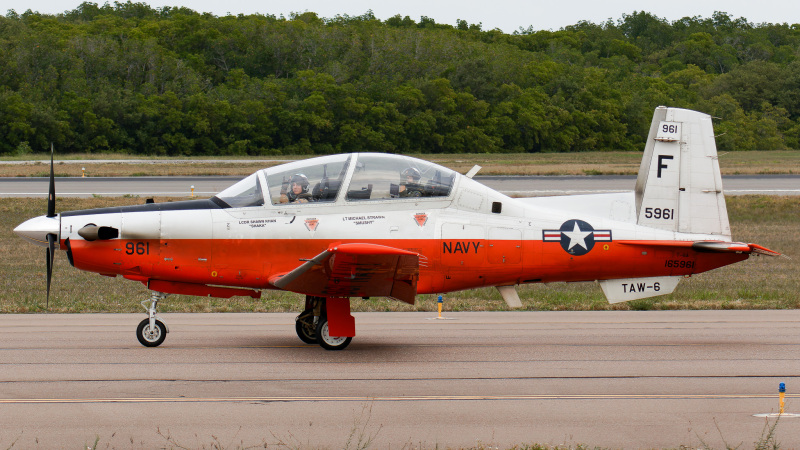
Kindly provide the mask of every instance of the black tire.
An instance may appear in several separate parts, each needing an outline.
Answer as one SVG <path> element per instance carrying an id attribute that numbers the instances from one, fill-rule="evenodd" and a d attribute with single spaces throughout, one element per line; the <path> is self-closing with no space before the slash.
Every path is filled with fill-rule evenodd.
<path id="1" fill-rule="evenodd" d="M 314 327 L 313 320 L 313 310 L 308 309 L 302 312 L 296 319 L 296 331 L 299 338 L 306 344 L 317 344 L 317 339 L 316 328 Z"/>
<path id="2" fill-rule="evenodd" d="M 328 335 L 328 323 L 327 318 L 321 317 L 318 323 L 316 331 L 317 341 L 321 347 L 327 350 L 342 350 L 348 346 L 352 340 L 352 337 L 333 337 Z"/>
<path id="3" fill-rule="evenodd" d="M 155 326 L 152 334 L 150 331 L 149 319 L 145 319 L 139 323 L 136 333 L 137 338 L 142 345 L 146 347 L 156 347 L 162 344 L 166 338 L 167 330 L 166 326 L 160 320 L 155 320 Z"/>

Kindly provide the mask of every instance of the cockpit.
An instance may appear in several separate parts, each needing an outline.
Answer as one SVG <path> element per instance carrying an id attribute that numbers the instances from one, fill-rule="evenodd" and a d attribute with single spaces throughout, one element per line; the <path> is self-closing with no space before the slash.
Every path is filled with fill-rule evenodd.
<path id="1" fill-rule="evenodd" d="M 375 153 L 359 153 L 327 156 L 289 163 L 259 171 L 242 180 L 215 196 L 215 201 L 228 207 L 238 208 L 242 207 L 263 206 L 268 202 L 273 205 L 333 203 L 343 196 L 345 202 L 398 201 L 426 198 L 442 198 L 450 195 L 456 176 L 455 172 L 435 164 L 407 156 Z"/>

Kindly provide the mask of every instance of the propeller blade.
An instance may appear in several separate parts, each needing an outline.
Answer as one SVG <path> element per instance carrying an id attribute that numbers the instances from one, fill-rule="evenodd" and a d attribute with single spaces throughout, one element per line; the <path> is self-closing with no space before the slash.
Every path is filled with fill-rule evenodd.
<path id="1" fill-rule="evenodd" d="M 54 147 L 51 142 L 51 164 L 50 168 L 49 191 L 47 209 L 47 217 L 55 217 L 55 194 L 54 171 L 54 163 L 53 159 L 54 151 Z"/>
<path id="2" fill-rule="evenodd" d="M 52 272 L 54 263 L 55 245 L 57 238 L 56 234 L 49 233 L 47 235 L 48 247 L 46 250 L 46 254 L 47 272 L 46 276 L 47 288 L 47 309 L 49 309 L 49 299 L 51 282 L 52 276 Z"/>

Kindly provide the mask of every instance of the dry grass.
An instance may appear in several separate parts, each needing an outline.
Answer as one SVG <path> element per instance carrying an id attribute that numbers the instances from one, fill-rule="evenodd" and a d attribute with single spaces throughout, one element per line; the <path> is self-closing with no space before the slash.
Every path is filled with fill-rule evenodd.
<path id="1" fill-rule="evenodd" d="M 55 162 L 54 174 L 59 177 L 80 177 L 84 175 L 90 177 L 172 176 L 243 176 L 248 175 L 260 169 L 279 164 L 282 162 L 261 162 L 257 163 L 247 162 L 228 162 L 222 163 L 211 160 L 203 160 L 190 163 L 144 162 L 135 164 L 123 163 L 99 163 L 71 164 Z M 16 165 L 6 165 L 0 164 L 0 177 L 42 177 L 49 176 L 49 161 L 45 163 L 39 163 Z"/>
<path id="2" fill-rule="evenodd" d="M 735 240 L 755 242 L 794 257 L 788 258 L 754 257 L 744 262 L 699 275 L 683 281 L 672 295 L 613 305 L 607 303 L 599 287 L 591 283 L 559 283 L 523 286 L 518 290 L 526 310 L 618 310 L 641 309 L 755 309 L 800 308 L 800 277 L 800 197 L 736 196 L 727 200 Z M 42 311 L 45 301 L 45 248 L 30 245 L 12 233 L 13 228 L 25 219 L 42 214 L 47 207 L 44 199 L 0 199 L 0 251 L 4 257 L 0 265 L 3 275 L 0 279 L 0 313 L 21 313 Z M 51 312 L 139 312 L 139 302 L 149 297 L 146 288 L 140 283 L 79 271 L 70 267 L 63 252 L 57 252 L 50 303 Z M 300 295 L 266 290 L 261 300 L 247 298 L 213 299 L 200 297 L 172 296 L 161 304 L 161 312 L 277 312 L 300 310 L 303 301 Z M 494 287 L 453 293 L 445 295 L 445 310 L 475 311 L 482 310 L 503 310 L 507 307 Z M 436 296 L 425 295 L 413 306 L 385 299 L 353 300 L 353 309 L 358 311 L 436 311 Z M 141 198 L 103 198 L 81 199 L 65 198 L 58 201 L 58 211 L 141 203 Z"/>
<path id="3" fill-rule="evenodd" d="M 476 164 L 483 166 L 480 175 L 634 175 L 638 172 L 642 154 L 638 152 L 583 152 L 577 153 L 491 154 L 478 154 L 410 155 L 441 164 L 464 174 Z M 260 162 L 241 161 L 221 162 L 217 159 L 193 158 L 192 162 L 173 163 L 158 159 L 144 159 L 138 164 L 116 163 L 56 164 L 55 172 L 59 176 L 82 176 L 82 167 L 86 167 L 86 175 L 94 177 L 117 176 L 186 176 L 219 175 L 244 176 L 262 168 L 280 164 L 280 160 L 303 159 L 297 156 L 282 156 L 278 158 L 266 157 Z M 751 151 L 726 153 L 719 156 L 722 174 L 800 174 L 800 151 Z M 0 164 L 0 177 L 15 177 L 44 176 L 50 173 L 45 160 L 34 164 L 16 165 Z M 85 158 L 126 159 L 125 155 L 66 155 L 60 159 L 71 160 Z"/>
<path id="4" fill-rule="evenodd" d="M 642 157 L 641 152 L 581 152 L 575 153 L 494 154 L 490 155 L 415 155 L 415 156 L 438 163 L 464 174 L 476 164 L 483 166 L 480 175 L 634 175 L 638 173 Z M 721 154 L 719 159 L 722 173 L 726 175 L 739 174 L 800 174 L 800 151 L 751 151 L 749 152 L 733 152 Z"/>

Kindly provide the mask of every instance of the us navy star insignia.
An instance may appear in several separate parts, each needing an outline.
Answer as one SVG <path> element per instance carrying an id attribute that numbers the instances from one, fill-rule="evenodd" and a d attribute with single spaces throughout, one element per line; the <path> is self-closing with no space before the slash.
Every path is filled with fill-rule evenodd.
<path id="1" fill-rule="evenodd" d="M 567 251 L 569 251 L 577 245 L 579 245 L 588 251 L 588 248 L 586 242 L 586 237 L 593 233 L 590 231 L 581 231 L 577 221 L 574 222 L 574 227 L 572 231 L 562 231 L 562 234 L 569 238 L 570 242 Z"/>
<path id="2" fill-rule="evenodd" d="M 563 223 L 559 230 L 543 230 L 543 242 L 559 242 L 564 250 L 568 253 L 575 256 L 581 256 L 587 254 L 594 246 L 595 242 L 612 242 L 611 230 L 596 230 L 588 223 L 584 221 L 576 219 L 572 219 Z"/>

